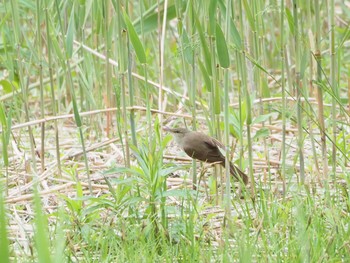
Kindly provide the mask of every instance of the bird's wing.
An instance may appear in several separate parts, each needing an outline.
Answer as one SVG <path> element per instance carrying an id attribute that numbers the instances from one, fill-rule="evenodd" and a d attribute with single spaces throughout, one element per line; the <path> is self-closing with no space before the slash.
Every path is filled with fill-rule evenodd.
<path id="1" fill-rule="evenodd" d="M 216 139 L 212 137 L 208 137 L 208 138 L 205 142 L 209 147 L 215 149 L 213 148 L 217 148 L 222 155 L 225 156 L 226 154 L 225 146 L 222 143 Z"/>
<path id="2" fill-rule="evenodd" d="M 207 137 L 204 141 L 210 148 L 214 148 L 219 147 L 223 149 L 224 149 L 224 145 L 219 141 L 216 139 L 211 137 Z"/>
<path id="3" fill-rule="evenodd" d="M 186 141 L 188 142 L 183 143 L 183 149 L 186 153 L 189 156 L 196 159 L 203 161 L 214 162 L 208 160 L 212 160 L 221 161 L 224 155 L 223 156 L 220 150 L 222 150 L 218 147 L 223 147 L 223 146 L 219 141 L 200 132 L 192 132 L 194 133 L 192 134 L 197 136 L 192 136 L 191 141 Z M 195 149 L 190 146 L 194 144 L 196 145 Z M 202 159 L 205 155 L 206 159 Z"/>

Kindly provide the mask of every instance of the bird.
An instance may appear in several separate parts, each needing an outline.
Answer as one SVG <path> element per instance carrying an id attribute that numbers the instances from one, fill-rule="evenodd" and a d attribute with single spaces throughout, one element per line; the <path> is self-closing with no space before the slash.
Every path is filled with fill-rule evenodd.
<path id="1" fill-rule="evenodd" d="M 221 152 L 219 148 L 224 149 L 224 145 L 220 141 L 201 132 L 195 131 L 191 131 L 185 128 L 170 128 L 164 125 L 163 130 L 171 133 L 174 137 L 175 141 L 182 150 L 190 157 L 197 160 L 208 163 L 220 163 L 225 168 L 225 156 Z M 248 176 L 230 161 L 230 174 L 238 180 L 242 180 L 246 186 L 248 182 Z"/>

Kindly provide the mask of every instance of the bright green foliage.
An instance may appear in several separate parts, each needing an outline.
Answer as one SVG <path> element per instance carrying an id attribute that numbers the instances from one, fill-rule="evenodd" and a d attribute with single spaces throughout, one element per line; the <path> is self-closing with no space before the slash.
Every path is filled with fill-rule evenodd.
<path id="1" fill-rule="evenodd" d="M 216 24 L 216 40 L 217 52 L 219 60 L 221 67 L 225 68 L 229 68 L 230 64 L 230 61 L 228 49 L 226 42 L 225 37 L 221 28 L 219 24 Z"/>
<path id="2" fill-rule="evenodd" d="M 133 46 L 140 63 L 146 63 L 146 56 L 143 45 L 142 45 L 141 41 L 136 32 L 126 12 L 123 12 L 124 18 L 125 23 L 126 25 L 130 40 Z"/>
<path id="3" fill-rule="evenodd" d="M 47 224 L 47 217 L 46 213 L 44 213 L 40 198 L 37 191 L 35 189 L 34 192 L 34 196 L 35 226 L 35 235 L 34 233 L 35 244 L 36 250 L 38 254 L 38 262 L 42 263 L 46 262 L 47 263 L 51 262 L 50 247 L 49 237 L 48 233 Z"/>
<path id="4" fill-rule="evenodd" d="M 10 259 L 9 247 L 8 232 L 7 228 L 8 226 L 8 220 L 6 215 L 6 211 L 4 201 L 4 188 L 2 184 L 0 183 L 0 234 L 0 257 L 2 262 L 6 263 L 11 262 Z"/>
<path id="5" fill-rule="evenodd" d="M 11 0 L 0 3 L 0 186 L 0 258 L 2 262 L 349 262 L 349 165 L 350 161 L 349 82 L 349 29 L 350 13 L 345 1 L 316 1 L 192 0 L 102 1 L 86 0 L 22 1 Z M 245 188 L 228 176 L 222 168 L 193 162 L 173 142 L 171 136 L 162 132 L 163 124 L 172 127 L 185 125 L 211 135 L 224 143 L 226 157 L 249 175 L 251 183 Z"/>

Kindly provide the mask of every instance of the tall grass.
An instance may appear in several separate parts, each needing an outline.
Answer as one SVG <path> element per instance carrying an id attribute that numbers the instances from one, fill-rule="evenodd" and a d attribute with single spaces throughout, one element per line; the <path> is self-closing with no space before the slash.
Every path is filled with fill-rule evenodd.
<path id="1" fill-rule="evenodd" d="M 7 261 L 150 261 L 206 261 L 348 261 L 349 166 L 348 69 L 349 15 L 346 1 L 294 1 L 213 0 L 207 1 L 159 0 L 131 1 L 119 0 L 97 1 L 11 1 L 0 2 L 0 106 L 1 140 L 0 255 Z M 241 193 L 239 184 L 231 180 L 228 169 L 209 169 L 193 161 L 191 166 L 185 163 L 179 149 L 173 147 L 170 136 L 161 133 L 162 125 L 181 125 L 210 134 L 225 143 L 226 167 L 231 160 L 250 175 L 250 185 Z"/>

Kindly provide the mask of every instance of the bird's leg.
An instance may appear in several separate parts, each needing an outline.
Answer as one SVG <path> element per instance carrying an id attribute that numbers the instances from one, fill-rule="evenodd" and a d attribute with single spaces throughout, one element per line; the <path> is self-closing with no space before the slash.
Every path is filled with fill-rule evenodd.
<path id="1" fill-rule="evenodd" d="M 202 178 L 203 178 L 207 169 L 203 168 L 205 169 L 201 169 L 199 178 L 198 183 L 198 187 L 200 186 Z M 207 184 L 205 180 L 203 180 L 204 187 L 205 191 L 205 193 L 208 199 L 209 199 L 208 185 Z"/>
<path id="2" fill-rule="evenodd" d="M 204 163 L 205 168 L 206 166 L 205 170 L 207 170 L 212 167 L 215 169 L 213 174 L 215 185 L 215 202 L 217 206 L 219 204 L 219 200 L 223 200 L 223 193 L 222 191 L 219 199 L 219 186 L 222 185 L 223 179 L 222 177 L 223 175 L 221 171 L 221 163 L 219 160 L 218 162 L 208 163 Z M 219 179 L 220 176 L 220 181 Z"/>

